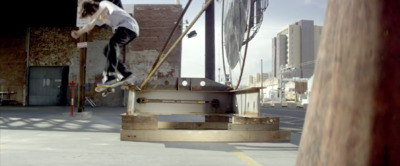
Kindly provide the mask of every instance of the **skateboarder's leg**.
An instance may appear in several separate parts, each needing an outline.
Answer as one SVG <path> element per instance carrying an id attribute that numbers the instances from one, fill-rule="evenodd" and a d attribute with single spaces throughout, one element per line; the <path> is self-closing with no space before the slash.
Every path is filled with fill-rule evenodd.
<path id="1" fill-rule="evenodd" d="M 117 29 L 116 30 L 114 34 L 110 40 L 108 50 L 108 55 L 115 59 L 115 61 L 111 61 L 113 69 L 109 69 L 114 72 L 117 70 L 123 77 L 123 79 L 125 79 L 131 75 L 132 75 L 132 72 L 128 70 L 128 68 L 119 60 L 120 58 L 120 51 L 121 49 L 135 38 L 136 38 L 136 34 L 133 32 L 125 28 L 121 27 Z M 113 62 L 114 63 L 116 64 L 114 66 Z"/>
<path id="2" fill-rule="evenodd" d="M 119 73 L 124 77 L 126 77 L 133 73 L 132 72 L 128 70 L 128 69 L 124 63 L 123 64 L 119 55 L 117 58 L 117 63 L 116 68 Z M 116 76 L 115 69 L 112 63 L 108 60 L 107 59 L 106 69 L 105 67 L 105 72 L 107 76 L 111 75 L 112 76 Z M 108 49 L 108 45 L 107 45 L 104 50 L 104 55 L 107 55 Z M 117 52 L 119 52 L 118 50 Z"/>
<path id="3" fill-rule="evenodd" d="M 112 54 L 114 54 L 110 52 L 110 44 L 109 44 L 105 46 L 104 51 L 104 55 L 106 56 L 107 60 L 103 74 L 103 84 L 111 84 L 115 82 L 117 77 L 115 67 L 117 64 L 118 63 L 117 56 L 113 56 Z"/>

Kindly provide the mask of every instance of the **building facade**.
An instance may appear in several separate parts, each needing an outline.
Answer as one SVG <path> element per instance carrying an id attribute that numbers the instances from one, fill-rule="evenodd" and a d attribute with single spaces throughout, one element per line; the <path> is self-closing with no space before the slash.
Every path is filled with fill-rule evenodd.
<path id="1" fill-rule="evenodd" d="M 87 36 L 87 46 L 82 52 L 77 47 L 78 40 L 73 39 L 70 35 L 71 31 L 78 28 L 74 26 L 49 26 L 45 24 L 37 27 L 23 27 L 10 31 L 0 32 L 0 84 L 1 100 L 11 101 L 16 105 L 70 105 L 71 89 L 67 83 L 74 81 L 79 84 L 81 55 L 83 52 L 86 58 L 85 71 L 85 96 L 91 99 L 99 106 L 120 106 L 124 105 L 125 98 L 124 91 L 117 89 L 117 92 L 105 98 L 99 93 L 94 92 L 94 88 L 101 83 L 102 77 L 102 73 L 106 59 L 103 54 L 103 50 L 112 34 L 111 28 L 107 26 L 96 26 Z M 120 58 L 135 75 L 137 83 L 142 82 L 149 72 L 154 62 L 183 10 L 181 5 L 136 5 L 129 8 L 129 13 L 133 13 L 140 26 L 140 36 L 128 45 L 127 45 Z M 176 77 L 180 77 L 181 69 L 181 45 L 178 45 L 172 52 L 169 57 L 151 79 Z M 177 31 L 172 35 L 172 41 L 176 40 L 181 34 L 182 27 L 179 27 Z"/>
<path id="2" fill-rule="evenodd" d="M 272 63 L 273 67 L 272 74 L 273 77 L 279 77 L 280 75 L 280 66 L 286 64 L 287 58 L 286 53 L 287 55 L 287 36 L 285 35 L 278 35 L 272 39 L 272 44 L 273 42 L 272 49 Z"/>
<path id="3" fill-rule="evenodd" d="M 310 78 L 313 74 L 314 70 L 315 58 L 318 51 L 319 43 L 322 30 L 322 26 L 316 26 L 312 20 L 301 20 L 299 21 L 287 26 L 277 33 L 277 36 L 272 39 L 272 49 L 273 71 L 273 77 L 280 77 L 281 71 L 282 68 L 293 67 L 296 69 L 289 73 L 285 73 L 286 78 L 296 77 L 303 78 Z"/>
<path id="4" fill-rule="evenodd" d="M 266 84 L 264 83 L 262 83 L 269 79 L 271 74 L 269 73 L 263 73 L 262 75 L 259 73 L 256 74 L 247 76 L 247 86 L 250 87 L 264 87 L 262 86 Z"/>

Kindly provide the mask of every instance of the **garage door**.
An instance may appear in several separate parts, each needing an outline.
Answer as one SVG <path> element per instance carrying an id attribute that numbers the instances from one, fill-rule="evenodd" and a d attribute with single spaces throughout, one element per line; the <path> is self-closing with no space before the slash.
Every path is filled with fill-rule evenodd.
<path id="1" fill-rule="evenodd" d="M 68 85 L 68 77 L 69 67 L 30 67 L 29 72 L 29 105 L 45 105 L 49 106 L 64 105 L 66 104 L 66 97 Z"/>

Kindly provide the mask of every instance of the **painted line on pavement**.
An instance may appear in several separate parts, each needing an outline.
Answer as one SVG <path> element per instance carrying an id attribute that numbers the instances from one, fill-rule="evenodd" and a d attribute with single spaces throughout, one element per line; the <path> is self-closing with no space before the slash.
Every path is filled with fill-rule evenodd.
<path id="1" fill-rule="evenodd" d="M 258 163 L 254 160 L 248 156 L 244 153 L 240 151 L 233 151 L 232 153 L 234 154 L 241 159 L 251 166 L 260 166 L 262 165 Z"/>

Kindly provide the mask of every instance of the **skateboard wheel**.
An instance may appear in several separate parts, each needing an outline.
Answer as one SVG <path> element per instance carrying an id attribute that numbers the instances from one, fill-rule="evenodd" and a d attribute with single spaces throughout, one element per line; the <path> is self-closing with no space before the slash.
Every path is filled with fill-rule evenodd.
<path id="1" fill-rule="evenodd" d="M 114 93 L 115 92 L 115 88 L 109 87 L 111 88 L 107 88 L 106 92 L 109 93 Z"/>

